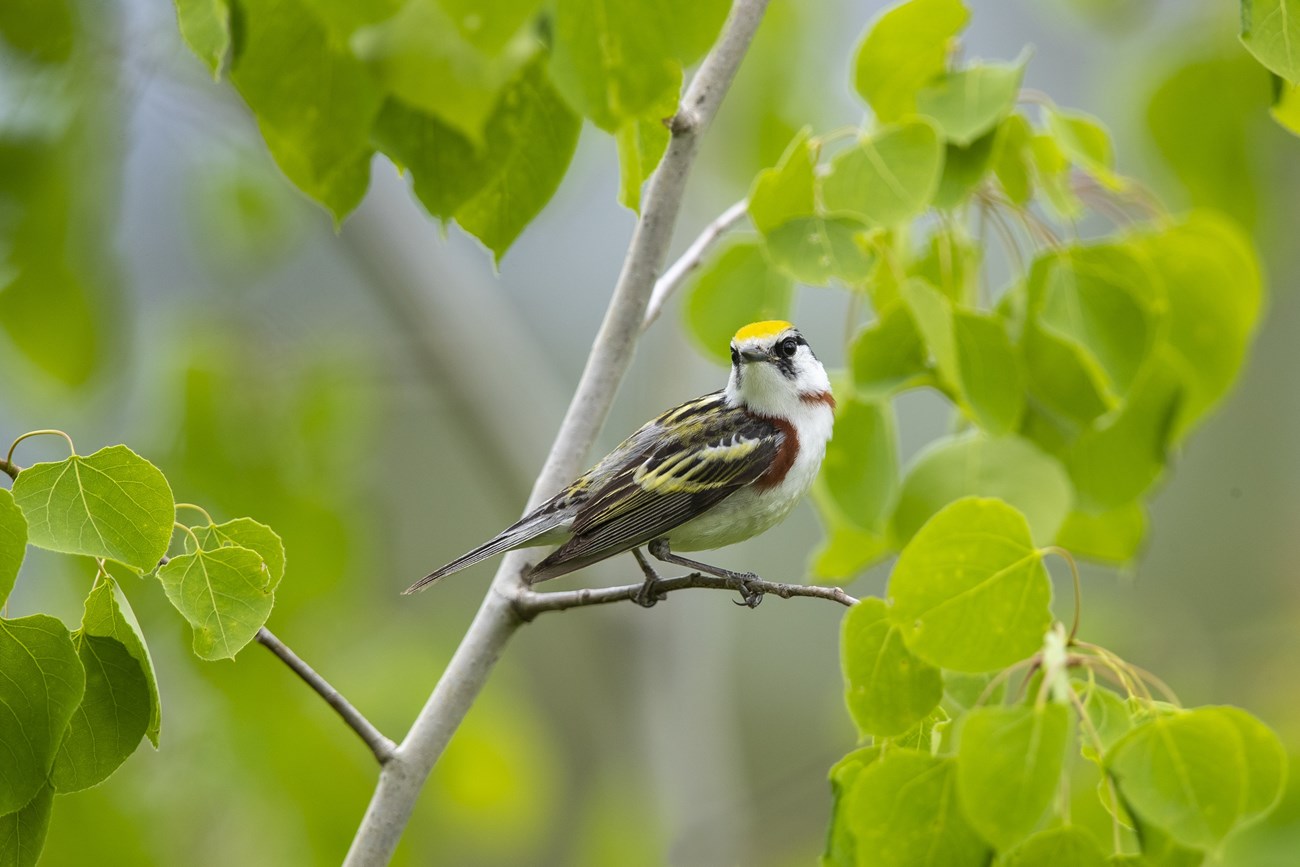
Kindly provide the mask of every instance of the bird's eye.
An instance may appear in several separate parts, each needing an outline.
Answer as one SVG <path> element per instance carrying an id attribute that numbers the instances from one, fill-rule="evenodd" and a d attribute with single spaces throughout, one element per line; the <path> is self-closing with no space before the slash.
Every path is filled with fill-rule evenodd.
<path id="1" fill-rule="evenodd" d="M 730 350 L 731 363 L 734 365 L 738 365 L 740 360 L 739 354 L 737 348 L 733 345 Z"/>
<path id="2" fill-rule="evenodd" d="M 778 349 L 781 356 L 785 358 L 791 358 L 796 354 L 798 346 L 797 341 L 793 338 L 787 338 L 780 343 Z"/>

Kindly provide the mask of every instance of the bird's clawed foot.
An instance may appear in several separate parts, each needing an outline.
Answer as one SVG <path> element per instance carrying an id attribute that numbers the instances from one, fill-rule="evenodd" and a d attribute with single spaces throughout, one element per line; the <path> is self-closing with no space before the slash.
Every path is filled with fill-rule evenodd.
<path id="1" fill-rule="evenodd" d="M 644 608 L 651 608 L 658 602 L 667 598 L 667 594 L 659 590 L 657 586 L 659 582 L 657 578 L 653 579 L 647 578 L 638 590 L 631 598 L 633 602 Z"/>
<path id="2" fill-rule="evenodd" d="M 734 575 L 737 585 L 737 589 L 742 599 L 733 603 L 753 609 L 757 607 L 762 601 L 765 594 L 761 588 L 762 580 L 757 574 L 750 572 L 745 573 L 738 573 Z"/>

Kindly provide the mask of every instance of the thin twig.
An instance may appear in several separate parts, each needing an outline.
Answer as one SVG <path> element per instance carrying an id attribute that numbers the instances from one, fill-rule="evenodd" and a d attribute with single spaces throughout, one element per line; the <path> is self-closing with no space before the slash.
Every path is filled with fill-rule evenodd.
<path id="1" fill-rule="evenodd" d="M 703 263 L 705 256 L 722 236 L 746 216 L 749 202 L 743 199 L 728 208 L 704 229 L 680 257 L 666 269 L 656 282 L 642 322 L 642 330 L 647 329 L 660 315 L 665 304 L 672 294 L 677 291 L 689 275 Z"/>
<path id="2" fill-rule="evenodd" d="M 569 591 L 546 592 L 524 591 L 515 598 L 515 608 L 521 618 L 527 621 L 544 612 L 565 610 L 579 607 L 637 600 L 644 589 L 643 583 L 600 588 L 585 588 Z M 746 586 L 749 590 L 786 599 L 797 597 L 823 598 L 849 607 L 859 601 L 838 587 L 792 584 L 751 579 Z M 671 592 L 695 588 L 729 590 L 738 590 L 737 583 L 731 579 L 695 573 L 684 576 L 657 580 L 651 584 L 650 592 L 656 600 Z"/>
<path id="3" fill-rule="evenodd" d="M 663 267 L 701 134 L 713 119 L 761 21 L 769 0 L 735 0 L 717 41 L 700 66 L 670 123 L 671 139 L 649 183 L 642 211 L 604 318 L 576 390 L 525 508 L 530 510 L 577 475 L 608 414 L 616 392 L 632 360 L 655 283 Z M 382 769 L 376 789 L 344 862 L 345 867 L 377 867 L 388 863 L 407 824 L 423 784 L 487 680 L 506 643 L 522 622 L 515 608 L 515 599 L 526 589 L 522 577 L 527 555 L 514 551 L 504 557 L 483 602 L 409 733 Z"/>
<path id="4" fill-rule="evenodd" d="M 381 766 L 387 764 L 395 754 L 396 744 L 384 735 L 338 691 L 264 626 L 256 634 L 255 639 L 282 661 L 325 700 L 367 745 Z"/>
<path id="5" fill-rule="evenodd" d="M 0 470 L 10 477 L 12 480 L 16 480 L 18 475 L 21 471 L 21 467 L 17 466 L 7 459 L 0 459 Z"/>

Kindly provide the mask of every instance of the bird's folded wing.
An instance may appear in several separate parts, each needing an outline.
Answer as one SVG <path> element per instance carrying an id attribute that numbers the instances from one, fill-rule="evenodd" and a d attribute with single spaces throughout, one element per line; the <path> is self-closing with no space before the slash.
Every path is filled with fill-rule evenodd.
<path id="1" fill-rule="evenodd" d="M 534 580 L 555 577 L 651 540 L 696 517 L 746 485 L 755 481 L 771 466 L 785 435 L 768 421 L 736 409 L 664 429 L 662 445 L 622 467 L 576 511 L 570 539 L 535 568 Z"/>

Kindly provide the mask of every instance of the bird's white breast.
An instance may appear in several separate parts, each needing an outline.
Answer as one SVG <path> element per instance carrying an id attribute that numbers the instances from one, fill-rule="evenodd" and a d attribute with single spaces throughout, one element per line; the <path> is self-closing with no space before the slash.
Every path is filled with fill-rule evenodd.
<path id="1" fill-rule="evenodd" d="M 798 440 L 798 452 L 786 475 L 776 484 L 765 489 L 752 484 L 736 492 L 706 512 L 676 528 L 667 535 L 670 546 L 677 551 L 707 550 L 733 544 L 763 532 L 783 520 L 810 488 L 818 473 L 833 427 L 833 410 L 825 403 L 803 403 L 789 418 Z"/>

